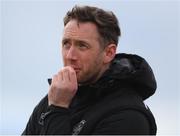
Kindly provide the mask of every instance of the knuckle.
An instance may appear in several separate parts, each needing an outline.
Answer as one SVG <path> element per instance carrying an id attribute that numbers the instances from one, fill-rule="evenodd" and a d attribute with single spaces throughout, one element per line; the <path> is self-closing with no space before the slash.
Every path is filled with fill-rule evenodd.
<path id="1" fill-rule="evenodd" d="M 74 73 L 75 75 L 75 70 L 72 68 L 70 68 L 70 73 Z"/>
<path id="2" fill-rule="evenodd" d="M 65 68 L 63 68 L 61 72 L 64 73 L 69 72 L 69 70 L 66 66 Z"/>

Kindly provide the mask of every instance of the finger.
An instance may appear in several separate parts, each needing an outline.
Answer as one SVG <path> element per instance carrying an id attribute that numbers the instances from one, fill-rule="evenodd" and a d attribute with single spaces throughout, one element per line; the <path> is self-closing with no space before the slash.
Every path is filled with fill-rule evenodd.
<path id="1" fill-rule="evenodd" d="M 58 79 L 58 75 L 54 75 L 52 78 L 52 83 L 53 83 Z"/>
<path id="2" fill-rule="evenodd" d="M 70 77 L 70 81 L 73 82 L 77 82 L 77 80 L 76 73 L 74 69 L 70 67 L 69 69 Z"/>
<path id="3" fill-rule="evenodd" d="M 52 77 L 52 82 L 50 86 L 51 87 L 55 87 L 57 83 L 58 79 L 58 75 L 57 74 Z"/>
<path id="4" fill-rule="evenodd" d="M 58 80 L 63 81 L 63 75 L 62 70 L 58 72 Z"/>
<path id="5" fill-rule="evenodd" d="M 70 81 L 69 69 L 68 71 L 68 69 L 64 69 L 62 72 L 64 82 L 65 81 Z"/>

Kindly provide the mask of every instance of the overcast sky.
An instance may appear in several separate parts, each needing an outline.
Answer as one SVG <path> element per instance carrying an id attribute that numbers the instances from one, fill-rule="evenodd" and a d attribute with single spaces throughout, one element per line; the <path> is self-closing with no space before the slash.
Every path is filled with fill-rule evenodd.
<path id="1" fill-rule="evenodd" d="M 63 66 L 62 63 L 60 51 L 60 44 L 63 28 L 63 18 L 66 12 L 76 4 L 97 6 L 114 12 L 117 16 L 119 20 L 122 33 L 118 47 L 118 52 L 137 54 L 145 58 L 151 66 L 155 74 L 158 87 L 155 95 L 145 102 L 148 104 L 156 119 L 158 130 L 158 134 L 176 134 L 174 135 L 180 134 L 180 81 L 179 76 L 180 78 L 180 58 L 179 54 L 180 38 L 180 2 L 173 0 L 146 0 L 123 0 L 116 1 L 110 0 L 96 1 L 98 0 L 85 1 L 81 1 L 41 0 L 1 0 L 1 17 L 0 21 L 1 25 L 0 32 L 1 43 L 0 54 L 0 71 L 1 69 L 0 78 L 0 134 L 21 134 L 36 104 L 47 94 L 48 90 L 47 78 L 51 77 L 55 73 Z"/>

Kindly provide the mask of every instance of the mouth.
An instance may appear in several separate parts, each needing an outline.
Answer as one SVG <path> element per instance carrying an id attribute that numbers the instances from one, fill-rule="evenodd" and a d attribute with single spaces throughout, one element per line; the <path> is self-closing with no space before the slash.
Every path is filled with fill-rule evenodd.
<path id="1" fill-rule="evenodd" d="M 76 73 L 80 71 L 81 69 L 79 67 L 71 66 L 75 71 Z"/>
<path id="2" fill-rule="evenodd" d="M 74 68 L 74 69 L 76 73 L 80 72 L 80 69 L 78 68 Z"/>

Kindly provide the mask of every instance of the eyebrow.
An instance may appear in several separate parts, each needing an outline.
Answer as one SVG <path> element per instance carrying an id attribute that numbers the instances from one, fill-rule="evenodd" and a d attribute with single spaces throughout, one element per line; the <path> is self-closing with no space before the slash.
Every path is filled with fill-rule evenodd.
<path id="1" fill-rule="evenodd" d="M 62 44 L 63 43 L 67 41 L 71 41 L 70 40 L 69 38 L 63 38 L 62 40 Z"/>
<path id="2" fill-rule="evenodd" d="M 74 39 L 75 43 L 84 43 L 82 44 L 90 45 L 87 41 L 81 40 L 79 40 L 75 39 L 75 41 Z M 71 41 L 71 39 L 69 38 L 63 38 L 62 41 L 62 43 L 69 41 Z"/>

